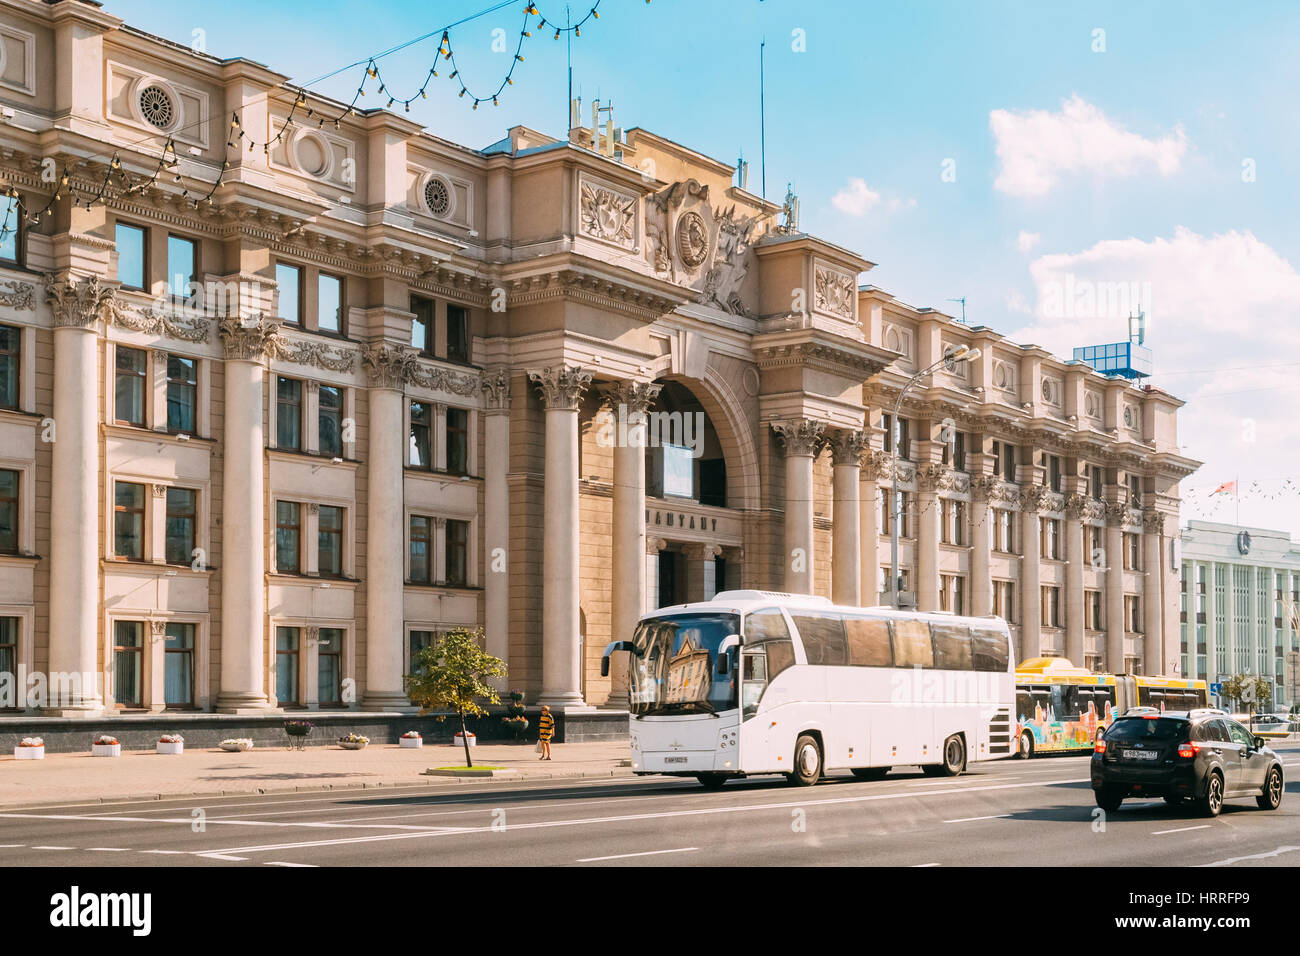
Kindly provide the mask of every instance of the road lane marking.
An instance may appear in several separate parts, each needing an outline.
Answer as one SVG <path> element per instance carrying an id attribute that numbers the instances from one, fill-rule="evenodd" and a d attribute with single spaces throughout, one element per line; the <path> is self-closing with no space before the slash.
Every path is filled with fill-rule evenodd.
<path id="1" fill-rule="evenodd" d="M 27 845 L 19 844 L 0 844 L 0 848 L 21 848 Z"/>
<path id="2" fill-rule="evenodd" d="M 1211 825 L 1207 824 L 1203 825 L 1200 825 L 1160 831 L 1155 831 L 1150 835 L 1162 835 L 1174 833 L 1178 833 L 1210 828 Z"/>
<path id="3" fill-rule="evenodd" d="M 940 866 L 942 864 L 936 863 L 925 863 L 921 864 L 916 864 L 911 867 L 913 868 L 927 868 Z"/>
<path id="4" fill-rule="evenodd" d="M 130 848 L 108 848 L 97 847 L 93 848 L 87 848 L 86 852 L 131 852 Z"/>
<path id="5" fill-rule="evenodd" d="M 690 852 L 698 850 L 697 847 L 682 848 L 621 854 L 615 855 L 592 858 L 583 858 L 576 861 L 580 863 L 605 861 L 609 860 L 667 854 L 673 853 Z"/>
<path id="6" fill-rule="evenodd" d="M 217 824 L 239 826 L 284 828 L 359 829 L 434 831 L 457 828 L 395 824 L 371 824 L 336 822 L 290 822 L 260 821 L 222 818 L 207 818 L 207 825 Z M 0 813 L 0 818 L 62 820 L 162 824 L 188 824 L 193 822 L 192 817 L 164 818 L 151 818 L 128 816 L 99 816 L 67 814 L 9 813 Z M 53 849 L 72 849 L 68 847 L 56 847 Z"/>
<path id="7" fill-rule="evenodd" d="M 292 862 L 287 862 L 269 861 L 264 865 L 273 866 L 305 868 L 319 868 L 317 865 L 304 863 Z"/>
<path id="8" fill-rule="evenodd" d="M 948 824 L 970 822 L 1011 817 L 1013 814 L 1001 814 L 944 820 L 943 823 Z"/>
<path id="9" fill-rule="evenodd" d="M 1300 851 L 1300 846 L 1283 845 L 1271 851 L 1250 855 L 1231 858 L 1199 865 L 1203 867 L 1214 867 L 1227 866 L 1241 861 L 1274 858 L 1290 852 Z"/>
<path id="10" fill-rule="evenodd" d="M 862 803 L 881 800 L 912 799 L 950 794 L 1052 786 L 1062 784 L 1087 782 L 1088 778 L 1074 778 L 1039 782 L 967 787 L 954 787 L 943 791 L 907 792 L 862 795 L 818 800 L 795 800 L 772 803 L 620 815 L 510 824 L 506 830 L 538 829 L 722 814 L 747 813 L 815 806 Z M 490 824 L 483 827 L 443 828 L 442 832 L 401 833 L 283 844 L 272 844 L 229 848 L 222 852 L 265 852 L 290 848 L 343 845 L 424 837 L 495 832 Z"/>
<path id="11" fill-rule="evenodd" d="M 228 861 L 244 861 L 248 858 L 215 852 L 201 852 L 194 855 L 206 858 Z"/>
<path id="12" fill-rule="evenodd" d="M 66 846 L 35 846 L 35 845 L 30 848 L 40 850 L 71 850 L 75 848 Z"/>
<path id="13" fill-rule="evenodd" d="M 165 855 L 180 855 L 187 851 L 171 850 L 144 850 L 138 851 L 144 854 Z"/>

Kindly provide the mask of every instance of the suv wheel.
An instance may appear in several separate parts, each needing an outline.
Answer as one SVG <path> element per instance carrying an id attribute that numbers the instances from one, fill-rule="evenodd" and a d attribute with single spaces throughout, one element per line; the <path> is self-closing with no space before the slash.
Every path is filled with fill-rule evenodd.
<path id="1" fill-rule="evenodd" d="M 1207 780 L 1205 793 L 1198 802 L 1199 808 L 1203 815 L 1211 817 L 1217 817 L 1221 811 L 1224 794 L 1224 784 L 1222 776 L 1216 771 L 1212 771 Z"/>
<path id="2" fill-rule="evenodd" d="M 1263 793 L 1256 798 L 1257 804 L 1261 809 L 1270 810 L 1275 810 L 1280 806 L 1283 790 L 1283 780 L 1281 770 L 1275 766 L 1269 770 L 1266 780 Z"/>
<path id="3" fill-rule="evenodd" d="M 1095 790 L 1095 797 L 1097 806 L 1103 810 L 1109 812 L 1117 811 L 1123 802 L 1123 795 L 1113 788 L 1109 787 L 1103 787 Z"/>

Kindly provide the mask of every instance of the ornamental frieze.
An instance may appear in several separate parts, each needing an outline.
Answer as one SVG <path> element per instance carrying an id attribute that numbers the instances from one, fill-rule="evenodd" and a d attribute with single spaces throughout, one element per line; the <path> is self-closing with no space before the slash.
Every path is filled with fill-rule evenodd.
<path id="1" fill-rule="evenodd" d="M 411 369 L 410 384 L 435 391 L 444 391 L 463 396 L 468 396 L 478 393 L 481 387 L 481 380 L 479 376 L 452 371 L 438 366 L 427 366 L 417 361 Z"/>
<path id="2" fill-rule="evenodd" d="M 55 327 L 88 328 L 107 314 L 115 294 L 114 287 L 100 285 L 99 276 L 92 275 L 76 280 L 68 274 L 58 276 L 50 273 L 45 276 L 46 297 L 52 308 Z"/>
<path id="3" fill-rule="evenodd" d="M 933 462 L 927 462 L 918 466 L 917 473 L 918 489 L 926 492 L 949 491 L 955 490 L 955 471 L 949 466 Z"/>
<path id="4" fill-rule="evenodd" d="M 195 343 L 206 344 L 211 340 L 212 324 L 205 316 L 158 309 L 154 303 L 145 308 L 129 307 L 115 297 L 109 307 L 109 318 L 113 325 L 132 331 L 161 336 Z"/>
<path id="5" fill-rule="evenodd" d="M 326 370 L 345 373 L 350 373 L 356 365 L 357 354 L 353 351 L 340 348 L 321 342 L 314 342 L 295 339 L 289 339 L 277 334 L 269 341 L 269 353 L 272 358 L 297 364 L 311 365 Z"/>
<path id="6" fill-rule="evenodd" d="M 0 284 L 0 305 L 6 306 L 17 311 L 34 311 L 36 306 L 36 287 L 30 283 L 13 280 L 7 280 Z"/>

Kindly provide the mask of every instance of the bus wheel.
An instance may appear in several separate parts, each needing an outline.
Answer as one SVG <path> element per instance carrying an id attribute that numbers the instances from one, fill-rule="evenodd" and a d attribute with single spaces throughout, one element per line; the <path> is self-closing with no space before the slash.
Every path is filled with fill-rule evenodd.
<path id="1" fill-rule="evenodd" d="M 727 774 L 716 772 L 696 773 L 696 777 L 700 784 L 707 790 L 718 790 L 724 785 L 727 779 Z"/>
<path id="2" fill-rule="evenodd" d="M 866 768 L 853 768 L 851 772 L 854 777 L 859 780 L 882 780 L 890 771 L 892 767 L 870 767 Z"/>
<path id="3" fill-rule="evenodd" d="M 960 735 L 953 735 L 945 740 L 943 752 L 943 762 L 940 766 L 939 773 L 944 776 L 956 776 L 962 773 L 966 767 L 966 750 L 964 740 Z"/>
<path id="4" fill-rule="evenodd" d="M 1023 731 L 1018 742 L 1018 747 L 1016 755 L 1017 759 L 1027 759 L 1033 755 L 1034 745 L 1034 739 L 1032 734 L 1028 731 Z"/>
<path id="5" fill-rule="evenodd" d="M 808 735 L 801 735 L 796 742 L 794 754 L 794 771 L 786 776 L 792 784 L 804 786 L 811 786 L 818 782 L 821 775 L 822 758 L 816 739 Z"/>

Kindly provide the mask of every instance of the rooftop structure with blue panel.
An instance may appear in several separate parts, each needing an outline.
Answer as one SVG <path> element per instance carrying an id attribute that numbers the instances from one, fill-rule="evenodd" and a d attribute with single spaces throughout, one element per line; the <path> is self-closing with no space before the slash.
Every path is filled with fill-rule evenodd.
<path id="1" fill-rule="evenodd" d="M 1151 348 L 1132 342 L 1125 342 L 1073 348 L 1073 358 L 1089 365 L 1098 371 L 1108 375 L 1116 375 L 1131 379 L 1149 377 L 1153 372 L 1152 353 Z"/>

